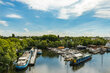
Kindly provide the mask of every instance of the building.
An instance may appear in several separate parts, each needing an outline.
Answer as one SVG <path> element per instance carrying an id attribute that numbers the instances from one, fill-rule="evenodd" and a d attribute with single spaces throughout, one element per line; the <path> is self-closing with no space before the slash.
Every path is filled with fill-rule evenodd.
<path id="1" fill-rule="evenodd" d="M 87 48 L 87 47 L 82 45 L 78 45 L 77 48 L 79 50 L 83 50 Z"/>
<path id="2" fill-rule="evenodd" d="M 110 42 L 109 42 L 107 43 L 106 43 L 105 47 L 110 48 Z"/>

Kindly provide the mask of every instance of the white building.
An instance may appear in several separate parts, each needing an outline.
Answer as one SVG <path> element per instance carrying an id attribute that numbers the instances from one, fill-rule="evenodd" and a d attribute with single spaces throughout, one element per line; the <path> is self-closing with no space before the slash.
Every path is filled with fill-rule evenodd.
<path id="1" fill-rule="evenodd" d="M 106 43 L 105 47 L 106 47 L 110 48 L 110 42 Z"/>

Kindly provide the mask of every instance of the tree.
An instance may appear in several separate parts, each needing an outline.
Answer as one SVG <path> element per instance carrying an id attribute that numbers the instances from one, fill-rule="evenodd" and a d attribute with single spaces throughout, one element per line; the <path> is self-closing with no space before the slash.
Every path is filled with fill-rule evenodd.
<path id="1" fill-rule="evenodd" d="M 59 40 L 58 36 L 54 35 L 43 35 L 41 39 L 42 40 L 44 40 L 55 41 Z"/>
<path id="2" fill-rule="evenodd" d="M 12 37 L 15 37 L 15 34 L 12 34 Z"/>
<path id="3" fill-rule="evenodd" d="M 37 46 L 38 48 L 43 49 L 47 49 L 48 45 L 46 40 L 43 40 L 39 42 Z"/>

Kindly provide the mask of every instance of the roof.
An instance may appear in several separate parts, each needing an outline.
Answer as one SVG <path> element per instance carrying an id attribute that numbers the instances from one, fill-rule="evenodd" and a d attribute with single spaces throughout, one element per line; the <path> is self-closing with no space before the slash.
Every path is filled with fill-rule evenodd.
<path id="1" fill-rule="evenodd" d="M 27 59 L 27 57 L 21 57 L 18 59 Z"/>
<path id="2" fill-rule="evenodd" d="M 57 47 L 60 49 L 64 49 L 64 46 L 59 46 L 61 47 Z"/>
<path id="3" fill-rule="evenodd" d="M 87 46 L 79 45 L 76 47 L 85 47 Z"/>

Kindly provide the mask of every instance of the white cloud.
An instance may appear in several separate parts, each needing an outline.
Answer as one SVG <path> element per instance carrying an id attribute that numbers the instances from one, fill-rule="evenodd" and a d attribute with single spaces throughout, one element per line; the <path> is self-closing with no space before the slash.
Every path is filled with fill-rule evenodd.
<path id="1" fill-rule="evenodd" d="M 5 3 L 1 0 L 0 0 L 0 4 L 4 4 Z"/>
<path id="2" fill-rule="evenodd" d="M 26 28 L 24 28 L 25 33 L 26 32 L 28 32 L 30 31 Z"/>
<path id="3" fill-rule="evenodd" d="M 96 9 L 94 17 L 102 18 L 109 19 L 110 19 L 110 0 L 104 0 L 100 5 L 96 7 Z"/>
<path id="4" fill-rule="evenodd" d="M 5 5 L 15 6 L 13 3 L 9 2 L 4 2 L 1 0 L 0 0 L 0 4 Z"/>
<path id="5" fill-rule="evenodd" d="M 83 13 L 88 11 L 93 10 L 96 12 L 95 15 L 95 17 L 104 18 L 110 18 L 109 15 L 110 13 L 109 12 L 105 10 L 103 13 L 102 11 L 99 15 L 100 9 L 105 9 L 106 7 L 110 9 L 110 0 L 15 0 L 26 4 L 27 4 L 30 9 L 40 10 L 47 11 L 54 10 L 58 10 L 59 12 L 58 17 L 56 18 L 63 19 L 67 19 L 71 16 L 77 17 L 82 15 Z M 105 14 L 106 13 L 108 14 Z"/>
<path id="6" fill-rule="evenodd" d="M 30 7 L 28 8 L 30 8 L 38 10 L 42 10 L 47 11 L 50 9 L 58 9 L 63 7 L 68 6 L 76 2 L 77 1 L 79 0 L 15 0 L 26 4 Z"/>
<path id="7" fill-rule="evenodd" d="M 0 24 L 4 26 L 8 26 L 8 25 L 7 21 L 0 20 Z"/>
<path id="8" fill-rule="evenodd" d="M 94 17 L 103 18 L 109 19 L 110 17 L 110 9 L 99 9 L 101 10 L 97 10 L 94 16 Z"/>
<path id="9" fill-rule="evenodd" d="M 73 5 L 71 5 L 71 6 L 66 8 L 62 8 L 60 11 L 59 17 L 58 18 L 66 19 L 65 18 L 66 16 L 67 20 L 71 15 L 75 17 L 81 16 L 83 13 L 91 10 L 95 9 L 95 7 L 96 7 L 104 0 L 79 0 L 81 1 Z"/>
<path id="10" fill-rule="evenodd" d="M 9 2 L 4 3 L 11 6 L 16 6 L 14 4 L 10 2 Z"/>
<path id="11" fill-rule="evenodd" d="M 65 9 L 61 9 L 58 17 L 56 18 L 63 19 L 68 19 L 70 15 L 67 14 L 67 11 L 69 10 Z"/>
<path id="12" fill-rule="evenodd" d="M 14 18 L 21 19 L 22 17 L 22 16 L 15 14 L 10 14 L 5 16 L 9 18 Z"/>

